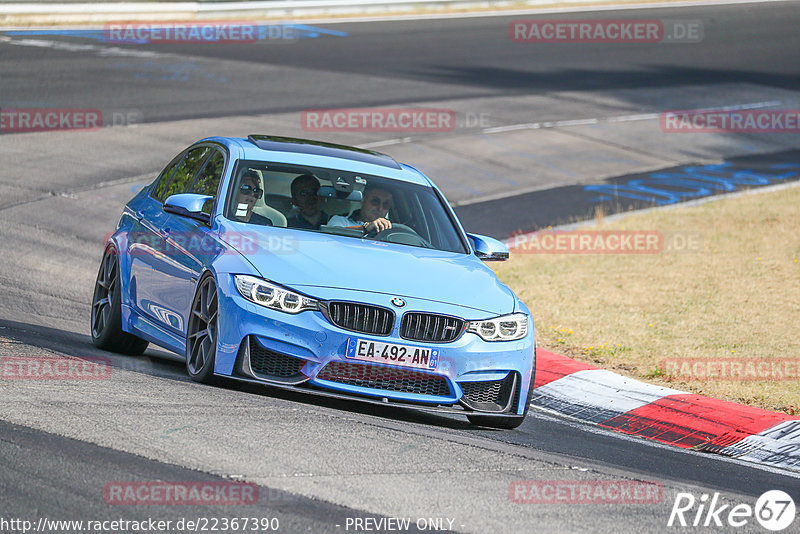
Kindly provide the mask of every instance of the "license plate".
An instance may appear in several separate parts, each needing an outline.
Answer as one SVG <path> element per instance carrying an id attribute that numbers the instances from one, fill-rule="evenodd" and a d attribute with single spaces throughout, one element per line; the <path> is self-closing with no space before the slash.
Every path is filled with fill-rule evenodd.
<path id="1" fill-rule="evenodd" d="M 350 338 L 347 345 L 346 358 L 358 360 L 383 363 L 400 366 L 433 370 L 438 367 L 439 350 L 435 349 L 409 346 L 361 339 Z"/>

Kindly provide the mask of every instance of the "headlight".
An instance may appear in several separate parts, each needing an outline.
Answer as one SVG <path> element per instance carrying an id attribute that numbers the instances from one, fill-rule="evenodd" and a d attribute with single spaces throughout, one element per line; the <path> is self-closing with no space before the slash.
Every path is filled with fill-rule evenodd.
<path id="1" fill-rule="evenodd" d="M 520 339 L 526 336 L 528 331 L 528 317 L 520 312 L 491 319 L 478 321 L 469 321 L 466 331 L 476 334 L 486 341 L 507 341 Z"/>
<path id="2" fill-rule="evenodd" d="M 317 301 L 281 287 L 262 279 L 246 275 L 234 275 L 236 286 L 242 296 L 252 302 L 279 311 L 294 314 L 307 310 L 319 310 Z"/>

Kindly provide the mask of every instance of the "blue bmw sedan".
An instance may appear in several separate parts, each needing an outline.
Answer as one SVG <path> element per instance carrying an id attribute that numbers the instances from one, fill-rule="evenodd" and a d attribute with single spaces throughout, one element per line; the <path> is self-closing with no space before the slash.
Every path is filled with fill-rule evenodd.
<path id="1" fill-rule="evenodd" d="M 116 230 L 106 244 L 93 295 L 91 322 L 92 343 L 103 349 L 126 354 L 142 354 L 150 342 L 184 356 L 190 378 L 207 383 L 220 376 L 315 394 L 466 415 L 474 425 L 511 429 L 521 425 L 528 410 L 535 371 L 534 325 L 528 308 L 484 263 L 508 258 L 508 248 L 492 238 L 466 233 L 440 190 L 421 172 L 378 152 L 309 140 L 252 134 L 245 139 L 214 137 L 199 141 L 178 154 L 152 182 L 127 203 Z"/>

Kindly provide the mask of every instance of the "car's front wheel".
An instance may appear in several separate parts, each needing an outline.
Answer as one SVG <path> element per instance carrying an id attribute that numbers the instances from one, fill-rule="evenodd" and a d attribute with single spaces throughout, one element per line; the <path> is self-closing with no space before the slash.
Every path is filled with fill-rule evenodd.
<path id="1" fill-rule="evenodd" d="M 478 426 L 501 429 L 512 429 L 516 428 L 522 424 L 526 416 L 503 417 L 487 415 L 466 415 L 471 424 Z"/>
<path id="2" fill-rule="evenodd" d="M 186 360 L 187 372 L 191 379 L 199 382 L 210 383 L 213 379 L 214 364 L 217 344 L 218 308 L 218 303 L 217 287 L 213 276 L 209 274 L 202 278 L 198 285 L 192 305 L 188 323 L 186 345 Z"/>
<path id="3" fill-rule="evenodd" d="M 122 330 L 121 294 L 119 259 L 115 246 L 109 246 L 106 250 L 97 277 L 92 301 L 91 320 L 91 329 L 92 343 L 97 347 L 104 350 L 130 355 L 141 355 L 147 348 L 148 342 Z"/>

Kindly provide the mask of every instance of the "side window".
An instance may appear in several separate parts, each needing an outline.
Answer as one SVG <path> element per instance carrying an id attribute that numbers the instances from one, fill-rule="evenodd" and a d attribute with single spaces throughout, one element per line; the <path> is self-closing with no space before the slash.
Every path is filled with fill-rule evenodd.
<path id="1" fill-rule="evenodd" d="M 215 150 L 213 155 L 211 156 L 195 182 L 191 192 L 216 197 L 219 184 L 224 167 L 225 160 L 224 156 L 219 150 Z"/>
<path id="2" fill-rule="evenodd" d="M 208 195 L 216 199 L 219 183 L 224 169 L 225 159 L 223 154 L 219 150 L 215 150 L 213 155 L 209 158 L 194 184 L 191 192 L 199 194 Z M 203 206 L 203 212 L 210 214 L 214 204 L 214 199 L 209 199 Z"/>
<path id="3" fill-rule="evenodd" d="M 169 184 L 164 194 L 160 199 L 163 200 L 174 194 L 185 193 L 189 192 L 193 179 L 203 164 L 211 149 L 208 147 L 198 147 L 189 151 L 184 159 L 175 171 Z"/>
<path id="4" fill-rule="evenodd" d="M 181 155 L 173 159 L 158 177 L 156 187 L 151 192 L 152 197 L 159 200 L 163 200 L 163 195 L 169 182 L 171 175 L 183 158 L 183 153 Z"/>

